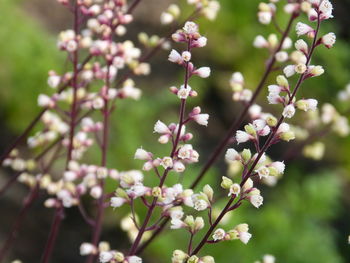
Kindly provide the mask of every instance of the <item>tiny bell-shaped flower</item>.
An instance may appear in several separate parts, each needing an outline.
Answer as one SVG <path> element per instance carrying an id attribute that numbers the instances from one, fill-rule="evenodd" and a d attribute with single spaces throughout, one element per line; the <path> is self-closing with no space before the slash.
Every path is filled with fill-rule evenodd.
<path id="1" fill-rule="evenodd" d="M 248 133 L 240 130 L 238 130 L 235 137 L 238 144 L 246 142 L 252 139 L 254 139 L 254 137 Z"/>
<path id="2" fill-rule="evenodd" d="M 300 22 L 298 22 L 296 26 L 296 32 L 298 36 L 301 36 L 302 35 L 314 33 L 314 29 L 308 25 L 304 23 Z"/>
<path id="3" fill-rule="evenodd" d="M 295 112 L 296 111 L 294 105 L 292 104 L 287 105 L 284 109 L 282 114 L 284 116 L 282 117 L 288 118 L 292 118 L 294 116 Z"/>
<path id="4" fill-rule="evenodd" d="M 136 256 L 131 256 L 127 257 L 127 262 L 130 263 L 142 263 L 142 259 L 140 257 Z"/>
<path id="5" fill-rule="evenodd" d="M 180 53 L 173 49 L 172 49 L 168 57 L 168 60 L 171 62 L 176 63 L 180 65 L 183 63 L 183 58 Z"/>
<path id="6" fill-rule="evenodd" d="M 177 92 L 177 96 L 181 99 L 188 99 L 186 98 L 190 95 L 191 89 L 192 88 L 188 85 L 187 85 L 186 89 L 184 85 L 181 85 L 180 89 Z"/>
<path id="7" fill-rule="evenodd" d="M 102 251 L 99 256 L 99 259 L 101 263 L 105 263 L 110 262 L 113 258 L 114 257 L 112 252 L 108 251 Z"/>
<path id="8" fill-rule="evenodd" d="M 169 134 L 171 133 L 168 127 L 164 123 L 159 120 L 158 120 L 155 125 L 154 127 L 154 131 L 155 133 L 164 134 Z"/>
<path id="9" fill-rule="evenodd" d="M 189 62 L 191 59 L 191 53 L 189 51 L 185 51 L 184 52 L 183 51 L 181 55 L 182 59 L 186 62 Z"/>
<path id="10" fill-rule="evenodd" d="M 254 207 L 259 208 L 263 203 L 263 197 L 259 194 L 254 194 L 250 196 L 249 199 L 250 202 Z"/>
<path id="11" fill-rule="evenodd" d="M 192 72 L 192 74 L 197 75 L 202 78 L 208 78 L 210 76 L 211 70 L 209 67 L 201 67 Z"/>
<path id="12" fill-rule="evenodd" d="M 321 38 L 321 43 L 325 45 L 328 48 L 332 48 L 336 41 L 336 36 L 333 32 L 329 33 L 325 35 Z"/>
<path id="13" fill-rule="evenodd" d="M 239 184 L 235 183 L 231 185 L 229 189 L 230 189 L 229 192 L 228 196 L 236 195 L 237 197 L 240 194 L 241 190 L 241 188 Z"/>
<path id="14" fill-rule="evenodd" d="M 241 156 L 240 155 L 235 149 L 231 148 L 227 150 L 225 156 L 226 161 L 237 161 L 241 160 Z"/>
<path id="15" fill-rule="evenodd" d="M 152 158 L 152 154 L 148 152 L 141 148 L 138 148 L 135 153 L 134 158 L 134 159 L 143 160 L 151 160 Z"/>
<path id="16" fill-rule="evenodd" d="M 186 259 L 187 260 L 189 256 L 184 252 L 180 250 L 175 250 L 172 255 L 172 263 L 184 263 Z"/>
<path id="17" fill-rule="evenodd" d="M 220 228 L 214 231 L 216 232 L 213 233 L 213 237 L 212 235 L 214 241 L 216 241 L 223 240 L 226 234 L 226 232 L 221 228 Z"/>
<path id="18" fill-rule="evenodd" d="M 93 254 L 95 254 L 97 251 L 96 247 L 93 244 L 89 243 L 82 243 L 80 247 L 80 255 L 85 256 Z"/>
<path id="19" fill-rule="evenodd" d="M 306 42 L 304 40 L 300 39 L 296 41 L 295 44 L 295 48 L 299 51 L 303 52 L 305 54 L 309 53 L 308 52 L 308 46 Z"/>
<path id="20" fill-rule="evenodd" d="M 325 71 L 322 66 L 309 66 L 309 75 L 312 77 L 316 77 L 322 75 Z"/>

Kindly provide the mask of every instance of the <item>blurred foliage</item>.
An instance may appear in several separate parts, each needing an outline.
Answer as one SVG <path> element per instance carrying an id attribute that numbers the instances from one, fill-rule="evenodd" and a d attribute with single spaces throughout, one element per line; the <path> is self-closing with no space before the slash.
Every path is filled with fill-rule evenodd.
<path id="1" fill-rule="evenodd" d="M 349 177 L 350 162 L 348 160 L 350 140 L 328 141 L 330 152 L 327 156 L 327 160 L 321 163 L 309 162 L 301 158 L 289 165 L 285 177 L 276 188 L 264 188 L 265 205 L 257 211 L 246 204 L 228 220 L 230 226 L 244 222 L 249 224 L 254 237 L 248 246 L 236 241 L 206 247 L 205 254 L 213 254 L 219 262 L 235 262 L 239 263 L 252 262 L 266 253 L 277 255 L 278 262 L 291 263 L 312 263 L 316 262 L 339 263 L 350 262 L 346 247 L 346 238 L 350 230 L 350 224 L 342 218 L 346 212 L 344 197 L 346 191 L 336 165 L 343 167 L 342 175 Z M 199 146 L 204 160 L 238 111 L 237 107 L 231 102 L 228 81 L 232 71 L 241 71 L 246 77 L 247 86 L 255 88 L 264 69 L 264 61 L 268 55 L 265 51 L 257 50 L 251 46 L 256 34 L 268 35 L 273 30 L 272 26 L 259 25 L 256 19 L 257 1 L 221 0 L 222 10 L 216 22 L 200 20 L 202 33 L 209 38 L 208 47 L 195 53 L 195 59 L 198 65 L 211 65 L 213 72 L 212 77 L 205 81 L 197 79 L 191 82 L 191 86 L 200 91 L 200 97 L 193 100 L 190 105 L 203 105 L 203 111 L 209 112 L 211 116 L 209 129 L 193 127 L 200 136 L 194 140 L 194 144 Z M 21 8 L 23 1 L 3 0 L 1 5 L 2 9 L 0 32 L 0 47 L 4 52 L 0 52 L 1 103 L 0 107 L 2 126 L 13 133 L 18 134 L 39 109 L 36 105 L 37 94 L 49 91 L 46 84 L 47 70 L 54 69 L 59 71 L 64 69 L 65 59 L 55 48 L 55 37 Z M 143 89 L 144 97 L 139 101 L 118 101 L 116 111 L 113 118 L 110 136 L 109 166 L 124 170 L 139 168 L 141 163 L 133 160 L 133 155 L 136 148 L 141 146 L 154 152 L 159 156 L 168 153 L 170 149 L 156 143 L 157 138 L 152 132 L 153 124 L 159 119 L 176 121 L 178 100 L 167 91 L 167 86 L 180 84 L 183 73 L 165 61 L 168 54 L 162 52 L 153 67 L 154 75 L 149 79 L 142 78 L 137 80 L 137 86 Z M 325 65 L 327 74 L 317 79 L 309 80 L 302 90 L 302 96 L 315 96 L 322 102 L 335 102 L 335 95 L 349 80 L 350 50 L 346 39 L 339 39 L 334 49 L 326 50 L 321 47 L 317 52 L 315 63 Z M 175 243 L 179 249 L 186 247 L 185 231 L 168 231 L 168 233 L 154 243 L 146 253 L 149 262 L 168 262 Z M 182 181 L 187 185 L 198 173 L 200 166 L 196 165 L 187 171 L 183 179 L 171 174 L 170 184 Z M 225 173 L 225 166 L 221 163 L 207 175 L 206 180 L 218 186 L 221 175 Z M 114 212 L 110 210 L 106 219 L 108 230 L 103 234 L 109 237 L 108 231 L 117 228 L 116 219 L 120 219 L 126 214 Z M 335 20 L 323 29 L 324 34 L 330 30 L 337 32 L 339 27 Z M 86 162 L 92 162 L 100 157 L 98 149 L 87 156 Z M 113 236 L 114 241 L 122 247 L 127 246 L 119 236 Z M 286 16 L 281 16 L 279 20 L 283 28 L 287 21 Z M 264 99 L 266 94 L 262 94 L 259 99 Z M 274 77 L 270 77 L 269 83 L 273 82 Z M 107 186 L 113 191 L 114 185 Z M 269 107 L 273 112 L 278 109 Z M 296 40 L 294 31 L 292 35 Z"/>

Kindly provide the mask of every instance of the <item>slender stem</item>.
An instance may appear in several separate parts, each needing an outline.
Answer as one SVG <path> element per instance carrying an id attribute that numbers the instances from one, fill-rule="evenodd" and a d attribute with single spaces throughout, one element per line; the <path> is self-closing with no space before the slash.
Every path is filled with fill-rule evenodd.
<path id="1" fill-rule="evenodd" d="M 64 210 L 62 204 L 59 204 L 59 205 L 56 209 L 49 236 L 44 252 L 41 262 L 42 263 L 48 263 L 50 259 L 53 250 L 58 234 L 60 227 L 60 225 L 64 217 Z"/>
<path id="2" fill-rule="evenodd" d="M 234 120 L 231 125 L 225 136 L 224 136 L 222 140 L 217 146 L 207 161 L 204 165 L 199 174 L 191 185 L 190 188 L 192 189 L 196 187 L 202 179 L 203 177 L 219 157 L 222 152 L 232 137 L 232 136 L 237 130 L 241 125 L 247 114 L 249 109 L 253 104 L 262 90 L 268 77 L 272 71 L 276 61 L 275 56 L 282 48 L 284 42 L 286 38 L 289 34 L 292 25 L 297 16 L 297 15 L 293 14 L 290 19 L 278 46 L 271 56 L 269 60 L 268 64 L 262 78 L 257 87 L 250 101 L 245 106 L 237 119 Z"/>
<path id="3" fill-rule="evenodd" d="M 82 202 L 81 198 L 78 203 L 78 207 L 79 211 L 83 218 L 86 223 L 92 226 L 96 225 L 95 224 L 94 220 L 89 217 L 82 203 Z"/>
<path id="4" fill-rule="evenodd" d="M 190 255 L 193 255 L 197 254 L 200 249 L 205 245 L 211 234 L 215 229 L 222 219 L 230 209 L 231 205 L 235 199 L 236 196 L 232 196 L 226 205 L 224 209 L 223 209 L 218 217 L 210 227 L 196 248 L 192 251 Z"/>
<path id="5" fill-rule="evenodd" d="M 191 254 L 192 249 L 193 241 L 194 234 L 192 233 L 190 233 L 190 238 L 188 246 L 188 252 L 186 253 Z"/>
<path id="6" fill-rule="evenodd" d="M 12 244 L 15 238 L 16 238 L 21 226 L 24 221 L 26 216 L 28 213 L 28 211 L 33 203 L 33 202 L 37 197 L 39 190 L 38 184 L 33 188 L 32 188 L 30 192 L 26 198 L 25 198 L 23 206 L 20 211 L 16 219 L 15 220 L 9 235 L 8 236 L 0 251 L 0 262 L 2 262 L 7 252 L 9 251 Z"/>

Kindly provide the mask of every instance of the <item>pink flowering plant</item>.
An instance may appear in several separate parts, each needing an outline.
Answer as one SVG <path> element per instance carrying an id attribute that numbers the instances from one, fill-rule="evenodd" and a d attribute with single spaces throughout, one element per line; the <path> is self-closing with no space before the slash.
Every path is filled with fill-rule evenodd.
<path id="1" fill-rule="evenodd" d="M 40 193 L 45 195 L 44 207 L 54 210 L 53 220 L 40 262 L 49 263 L 67 210 L 78 209 L 92 236 L 80 245 L 80 255 L 85 257 L 86 263 L 141 263 L 144 252 L 156 237 L 167 231 L 181 231 L 188 239 L 188 244 L 174 244 L 173 253 L 163 262 L 184 263 L 214 263 L 215 259 L 205 251 L 207 246 L 235 240 L 247 245 L 254 236 L 254 226 L 243 222 L 230 229 L 223 222 L 229 213 L 239 213 L 239 208 L 247 202 L 254 209 L 261 207 L 264 201 L 263 194 L 259 189 L 260 184 L 275 185 L 287 171 L 286 165 L 291 155 L 301 154 L 314 159 L 322 159 L 324 145 L 312 138 L 332 132 L 344 137 L 349 134 L 348 121 L 330 104 L 324 104 L 320 111 L 317 98 L 304 98 L 298 95 L 304 84 L 325 73 L 323 66 L 314 64 L 312 57 L 320 47 L 332 48 L 336 41 L 335 33 L 321 34 L 321 26 L 332 18 L 333 4 L 328 0 L 297 0 L 260 2 L 257 19 L 263 24 L 274 23 L 282 35 L 256 36 L 253 45 L 259 49 L 266 49 L 270 55 L 261 81 L 255 90 L 247 88 L 243 74 L 235 71 L 228 82 L 232 90 L 233 102 L 241 105 L 242 111 L 235 114 L 235 119 L 209 155 L 200 160 L 200 152 L 191 141 L 196 135 L 190 132 L 197 124 L 210 128 L 210 118 L 199 106 L 189 107 L 189 100 L 201 95 L 201 86 L 192 85 L 194 78 L 208 79 L 214 69 L 196 62 L 196 56 L 210 43 L 195 20 L 201 16 L 214 21 L 220 7 L 219 2 L 212 0 L 187 0 L 188 4 L 194 7 L 193 13 L 185 20 L 180 20 L 181 9 L 174 3 L 161 13 L 160 22 L 165 26 L 171 23 L 174 29 L 165 37 L 150 37 L 145 33 L 138 34 L 139 41 L 145 48 L 139 47 L 130 40 L 121 40 L 134 20 L 133 12 L 142 1 L 108 0 L 58 0 L 73 16 L 73 28 L 59 33 L 57 45 L 71 63 L 68 72 L 49 71 L 48 84 L 53 93 L 38 95 L 38 105 L 43 109 L 24 132 L 2 155 L 1 162 L 4 167 L 9 167 L 15 172 L 0 191 L 2 196 L 16 181 L 28 185 L 29 191 L 22 208 L 0 251 L 0 263 L 14 242 L 22 221 Z M 142 89 L 132 78 L 151 74 L 150 59 L 163 49 L 169 53 L 168 60 L 174 68 L 179 67 L 183 70 L 182 84 L 169 88 L 169 95 L 178 98 L 178 115 L 176 119 L 160 119 L 155 124 L 143 123 L 151 131 L 153 126 L 154 139 L 168 150 L 164 156 L 141 146 L 135 150 L 134 158 L 139 161 L 139 165 L 123 172 L 117 167 L 107 167 L 107 156 L 110 139 L 111 115 L 119 110 L 116 106 L 119 100 L 129 100 L 130 107 L 142 98 Z M 128 249 L 117 250 L 108 241 L 100 240 L 106 209 L 122 217 L 121 226 L 128 234 L 130 245 Z M 199 190 L 199 184 L 216 161 L 223 156 L 227 163 L 228 173 L 220 178 L 221 191 L 214 192 L 215 187 L 207 184 Z M 267 151 L 273 146 L 296 139 L 306 148 L 296 146 L 294 152 L 288 152 L 285 159 L 272 160 Z M 266 90 L 268 94 L 266 104 L 273 104 L 278 114 L 263 112 L 265 106 L 256 104 L 257 97 Z M 26 159 L 17 148 L 24 139 L 36 155 Z M 178 178 L 183 175 L 191 178 L 191 185 L 169 184 L 169 177 Z M 278 11 L 290 17 L 285 29 L 281 29 L 276 22 Z M 93 162 L 83 157 L 97 146 L 101 157 Z M 199 162 L 201 169 L 199 174 L 188 174 L 188 167 Z M 291 122 L 296 114 L 304 114 L 309 121 L 305 123 Z M 87 211 L 82 199 L 88 199 L 95 208 L 94 212 Z M 341 100 L 350 100 L 348 88 L 338 94 Z M 274 256 L 266 254 L 260 262 L 275 263 Z M 108 192 L 106 184 L 112 180 L 117 186 L 113 192 Z M 273 72 L 278 72 L 275 82 L 268 85 L 267 80 Z M 40 122 L 42 127 L 35 135 L 30 131 Z M 294 41 L 289 37 L 294 30 L 299 38 Z M 142 206 L 146 212 L 144 216 L 137 210 Z M 307 17 L 308 23 L 299 22 L 302 17 Z M 147 177 L 154 178 L 151 185 Z"/>

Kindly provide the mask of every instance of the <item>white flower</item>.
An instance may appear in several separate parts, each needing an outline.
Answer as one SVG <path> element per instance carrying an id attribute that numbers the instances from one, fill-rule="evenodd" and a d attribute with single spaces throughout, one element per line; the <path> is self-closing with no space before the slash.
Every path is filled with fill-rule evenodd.
<path id="1" fill-rule="evenodd" d="M 308 110 L 315 111 L 317 109 L 318 101 L 315 99 L 308 99 L 306 100 L 308 105 Z"/>
<path id="2" fill-rule="evenodd" d="M 275 57 L 278 62 L 283 62 L 287 61 L 289 56 L 288 57 L 288 53 L 284 51 L 279 51 L 281 52 L 276 53 Z"/>
<path id="3" fill-rule="evenodd" d="M 321 17 L 320 17 L 322 20 L 325 19 L 333 18 L 332 11 L 333 11 L 333 7 L 330 1 L 328 0 L 323 0 L 320 5 L 319 8 L 319 9 L 321 12 Z"/>
<path id="4" fill-rule="evenodd" d="M 57 88 L 61 80 L 61 77 L 56 75 L 52 75 L 48 77 L 48 82 L 47 80 L 48 85 L 52 88 Z"/>
<path id="5" fill-rule="evenodd" d="M 191 153 L 193 149 L 192 145 L 188 144 L 187 144 L 183 146 L 182 146 L 179 151 L 178 153 L 178 157 L 181 159 L 189 159 L 191 157 Z"/>
<path id="6" fill-rule="evenodd" d="M 249 109 L 249 114 L 251 117 L 251 119 L 255 119 L 259 117 L 262 111 L 262 107 L 256 104 L 252 105 Z"/>
<path id="7" fill-rule="evenodd" d="M 89 254 L 93 254 L 97 251 L 96 250 L 95 246 L 90 243 L 82 243 L 80 247 L 80 255 L 82 256 L 91 255 Z"/>
<path id="8" fill-rule="evenodd" d="M 193 118 L 197 123 L 201 125 L 206 126 L 208 125 L 209 114 L 196 114 L 198 115 L 194 115 Z"/>
<path id="9" fill-rule="evenodd" d="M 206 46 L 207 42 L 207 38 L 202 36 L 202 37 L 199 38 L 196 42 L 196 46 L 198 47 L 202 47 Z"/>
<path id="10" fill-rule="evenodd" d="M 228 196 L 234 195 L 238 196 L 240 194 L 241 190 L 241 188 L 239 184 L 235 183 L 231 185 L 230 188 Z"/>
<path id="11" fill-rule="evenodd" d="M 293 65 L 290 65 L 286 66 L 283 70 L 283 71 L 287 78 L 288 78 L 294 75 L 295 73 L 295 66 Z"/>
<path id="12" fill-rule="evenodd" d="M 135 153 L 134 158 L 134 159 L 143 160 L 150 160 L 151 158 L 150 154 L 148 152 L 141 148 L 138 148 Z"/>
<path id="13" fill-rule="evenodd" d="M 173 166 L 173 159 L 170 157 L 164 157 L 161 162 L 161 164 L 164 168 L 165 169 L 172 168 Z"/>
<path id="14" fill-rule="evenodd" d="M 187 99 L 187 98 L 189 95 L 191 91 L 191 88 L 188 84 L 186 88 L 185 89 L 184 85 L 181 85 L 180 89 L 178 90 L 177 95 L 180 99 Z"/>
<path id="15" fill-rule="evenodd" d="M 246 132 L 239 130 L 236 133 L 236 140 L 238 144 L 241 143 L 243 143 L 249 141 L 252 137 L 251 135 Z"/>
<path id="16" fill-rule="evenodd" d="M 322 75 L 325 71 L 323 67 L 321 66 L 309 66 L 309 70 L 308 68 L 310 74 L 314 77 L 316 77 Z"/>
<path id="17" fill-rule="evenodd" d="M 241 158 L 240 154 L 235 150 L 235 149 L 231 148 L 227 150 L 225 156 L 226 161 L 231 161 L 240 160 Z"/>
<path id="18" fill-rule="evenodd" d="M 257 48 L 264 48 L 269 46 L 268 42 L 263 36 L 259 35 L 257 36 L 256 36 L 255 40 L 254 38 L 253 46 Z"/>
<path id="19" fill-rule="evenodd" d="M 254 171 L 258 173 L 260 179 L 262 179 L 264 177 L 268 177 L 270 173 L 268 168 L 266 166 L 262 166 L 256 170 Z"/>
<path id="20" fill-rule="evenodd" d="M 143 175 L 140 171 L 136 170 L 132 170 L 130 171 L 124 172 L 120 174 L 120 183 L 121 187 L 125 188 L 129 188 L 134 185 L 139 184 L 143 181 Z"/>
<path id="21" fill-rule="evenodd" d="M 224 239 L 224 238 L 226 234 L 226 232 L 221 228 L 220 228 L 216 230 L 212 236 L 214 240 L 215 241 Z"/>
<path id="22" fill-rule="evenodd" d="M 172 218 L 171 220 L 171 224 L 170 228 L 173 229 L 179 229 L 185 226 L 184 222 L 181 219 L 177 218 Z"/>
<path id="23" fill-rule="evenodd" d="M 158 120 L 155 125 L 154 128 L 154 132 L 156 133 L 163 134 L 167 134 L 171 133 L 167 125 L 162 122 L 159 120 Z"/>
<path id="24" fill-rule="evenodd" d="M 301 74 L 305 73 L 306 69 L 307 71 L 307 67 L 304 63 L 300 63 L 296 65 L 295 68 L 294 67 L 296 73 Z"/>
<path id="25" fill-rule="evenodd" d="M 115 208 L 120 207 L 127 201 L 123 198 L 119 197 L 112 197 L 110 201 L 110 203 L 111 207 Z"/>
<path id="26" fill-rule="evenodd" d="M 183 51 L 181 55 L 183 60 L 187 62 L 189 62 L 191 59 L 191 53 L 188 51 Z"/>
<path id="27" fill-rule="evenodd" d="M 203 15 L 208 19 L 210 20 L 214 20 L 215 19 L 220 8 L 220 3 L 217 1 L 209 1 L 207 6 L 205 6 L 202 10 Z"/>
<path id="28" fill-rule="evenodd" d="M 271 104 L 277 104 L 281 103 L 281 99 L 282 99 L 278 94 L 274 93 L 269 93 L 268 97 L 267 95 L 267 99 L 270 105 Z"/>
<path id="29" fill-rule="evenodd" d="M 183 60 L 183 59 L 180 53 L 173 49 L 172 49 L 168 57 L 168 60 L 174 63 L 181 64 L 182 64 Z"/>
<path id="30" fill-rule="evenodd" d="M 283 174 L 285 169 L 285 165 L 284 162 L 282 162 L 276 161 L 278 162 L 274 162 L 269 165 L 273 167 L 278 171 L 278 173 Z"/>
<path id="31" fill-rule="evenodd" d="M 44 94 L 40 94 L 38 97 L 38 106 L 43 107 L 47 107 L 51 108 L 55 106 L 55 102 L 48 96 Z"/>
<path id="32" fill-rule="evenodd" d="M 308 46 L 306 42 L 304 40 L 300 39 L 296 41 L 295 44 L 295 48 L 300 51 L 304 53 L 307 53 L 308 51 Z"/>
<path id="33" fill-rule="evenodd" d="M 294 116 L 295 112 L 296 111 L 294 105 L 292 104 L 290 104 L 286 106 L 283 111 L 282 115 L 286 118 L 292 118 Z"/>
<path id="34" fill-rule="evenodd" d="M 244 82 L 244 78 L 241 72 L 234 72 L 231 77 L 230 82 L 232 83 L 236 83 L 243 84 Z"/>
<path id="35" fill-rule="evenodd" d="M 269 11 L 265 12 L 258 12 L 258 18 L 260 23 L 265 24 L 269 24 L 271 21 L 272 17 L 272 13 Z"/>
<path id="36" fill-rule="evenodd" d="M 253 206 L 257 208 L 259 208 L 263 203 L 263 197 L 260 195 L 254 195 L 250 197 L 250 201 Z"/>
<path id="37" fill-rule="evenodd" d="M 140 257 L 134 256 L 129 256 L 131 257 L 127 257 L 127 259 L 128 263 L 142 263 L 142 259 Z"/>
<path id="38" fill-rule="evenodd" d="M 293 43 L 291 38 L 287 37 L 286 37 L 282 45 L 282 49 L 288 49 L 292 47 L 292 43 Z"/>
<path id="39" fill-rule="evenodd" d="M 314 32 L 314 29 L 308 25 L 304 23 L 300 22 L 298 22 L 296 26 L 296 32 L 298 36 L 304 35 L 310 33 L 310 32 Z"/>
<path id="40" fill-rule="evenodd" d="M 203 67 L 199 68 L 192 73 L 195 74 L 202 78 L 206 78 L 210 76 L 211 70 L 209 67 Z"/>
<path id="41" fill-rule="evenodd" d="M 77 177 L 78 177 L 76 172 L 72 171 L 65 171 L 63 177 L 64 175 L 64 179 L 67 181 L 71 182 L 77 179 Z"/>
<path id="42" fill-rule="evenodd" d="M 183 29 L 185 32 L 185 33 L 189 34 L 193 34 L 198 33 L 198 25 L 191 21 L 187 21 L 189 22 L 186 22 L 183 28 Z"/>
<path id="43" fill-rule="evenodd" d="M 185 167 L 183 163 L 179 161 L 175 161 L 173 166 L 173 170 L 176 172 L 180 173 L 184 171 L 185 169 Z"/>
<path id="44" fill-rule="evenodd" d="M 209 205 L 205 200 L 198 198 L 198 197 L 197 193 L 196 195 L 193 195 L 192 198 L 194 205 L 194 209 L 198 211 L 202 211 L 208 208 L 209 206 Z"/>
<path id="45" fill-rule="evenodd" d="M 174 16 L 171 14 L 167 12 L 162 12 L 160 18 L 161 23 L 165 25 L 168 24 L 172 23 L 174 20 Z"/>
<path id="46" fill-rule="evenodd" d="M 336 40 L 336 36 L 333 32 L 329 33 L 323 36 L 321 40 L 324 45 L 328 48 L 334 47 L 332 46 L 335 44 Z"/>
<path id="47" fill-rule="evenodd" d="M 113 253 L 108 251 L 102 251 L 101 253 L 100 251 L 99 259 L 101 263 L 105 263 L 110 262 L 113 258 Z"/>
<path id="48" fill-rule="evenodd" d="M 290 129 L 290 128 L 289 124 L 285 123 L 282 123 L 279 127 L 277 131 L 278 135 L 280 133 L 288 132 Z"/>
<path id="49" fill-rule="evenodd" d="M 271 255 L 264 255 L 263 258 L 263 263 L 275 263 L 275 257 Z"/>
<path id="50" fill-rule="evenodd" d="M 247 232 L 242 232 L 240 233 L 239 234 L 239 238 L 242 243 L 247 244 L 251 238 L 252 236 L 253 235 Z"/>
<path id="51" fill-rule="evenodd" d="M 92 187 L 90 191 L 90 195 L 94 198 L 97 199 L 101 197 L 102 195 L 102 189 L 99 185 L 95 185 L 97 186 Z"/>
<path id="52" fill-rule="evenodd" d="M 145 195 L 148 190 L 148 188 L 141 184 L 137 184 L 139 185 L 135 185 L 130 188 L 131 189 L 126 190 L 127 193 L 131 198 L 135 198 L 140 197 Z"/>

